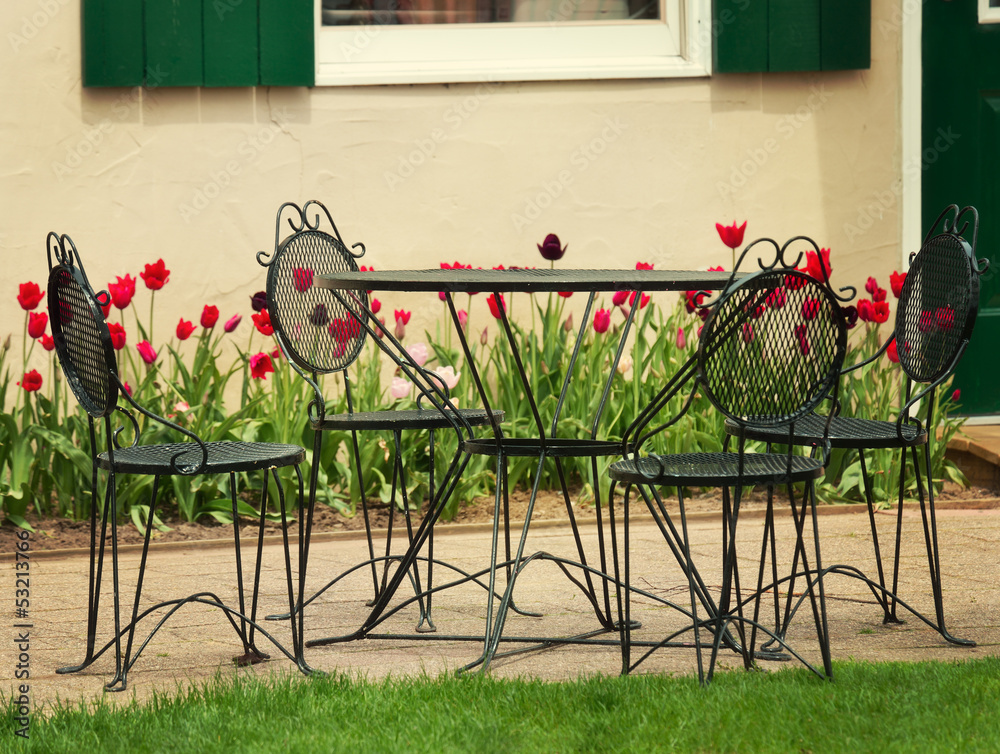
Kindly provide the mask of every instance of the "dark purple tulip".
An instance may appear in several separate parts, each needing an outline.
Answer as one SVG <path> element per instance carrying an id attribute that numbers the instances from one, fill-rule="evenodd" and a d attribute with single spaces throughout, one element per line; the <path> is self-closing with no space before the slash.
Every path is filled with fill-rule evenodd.
<path id="1" fill-rule="evenodd" d="M 266 292 L 260 291 L 251 296 L 251 307 L 255 312 L 259 312 L 266 308 L 267 303 Z"/>
<path id="2" fill-rule="evenodd" d="M 850 329 L 854 328 L 857 323 L 858 317 L 858 309 L 852 305 L 841 307 L 841 311 L 844 317 L 846 327 Z"/>
<path id="3" fill-rule="evenodd" d="M 537 245 L 539 251 L 542 257 L 550 261 L 555 261 L 562 258 L 568 246 L 561 247 L 559 237 L 555 234 L 548 234 L 541 245 Z"/>

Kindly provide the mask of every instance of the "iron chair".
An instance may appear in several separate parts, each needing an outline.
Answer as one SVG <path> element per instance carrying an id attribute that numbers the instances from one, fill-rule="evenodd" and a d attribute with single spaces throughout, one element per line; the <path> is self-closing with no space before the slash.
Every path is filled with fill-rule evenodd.
<path id="1" fill-rule="evenodd" d="M 371 605 L 377 603 L 382 595 L 395 588 L 388 578 L 390 563 L 401 559 L 392 554 L 392 535 L 396 493 L 399 489 L 409 544 L 414 542 L 405 472 L 402 462 L 402 433 L 405 429 L 429 432 L 429 499 L 435 499 L 434 449 L 435 431 L 455 428 L 456 420 L 468 426 L 482 426 L 491 420 L 484 409 L 457 409 L 453 418 L 419 400 L 417 408 L 409 410 L 355 411 L 349 369 L 361 353 L 369 330 L 370 311 L 366 292 L 341 295 L 312 284 L 314 275 L 358 269 L 357 260 L 366 252 L 363 243 L 354 243 L 349 251 L 327 208 L 318 200 L 310 200 L 301 207 L 291 202 L 282 204 L 277 213 L 274 252 L 258 252 L 257 261 L 267 268 L 266 298 L 269 313 L 281 351 L 314 393 L 309 408 L 309 425 L 313 431 L 312 465 L 309 483 L 309 512 L 310 518 L 316 501 L 324 434 L 333 431 L 349 432 L 355 471 L 358 476 L 374 593 Z M 384 555 L 376 555 L 358 437 L 359 431 L 390 431 L 393 436 L 393 463 L 392 490 Z M 424 590 L 415 562 L 411 573 L 420 608 L 417 632 L 435 632 L 432 616 L 433 535 L 427 539 L 427 586 Z M 342 373 L 347 410 L 343 413 L 329 414 L 320 381 L 321 375 Z M 435 382 L 435 389 L 448 391 L 441 380 L 428 370 L 421 370 L 424 379 Z M 310 597 L 303 606 L 308 605 L 346 574 L 341 574 Z M 281 239 L 283 215 L 292 233 Z M 503 411 L 493 411 L 494 421 L 503 421 Z M 329 230 L 320 229 L 323 217 Z M 310 646 L 326 643 L 315 639 Z"/>
<path id="2" fill-rule="evenodd" d="M 711 681 L 720 647 L 739 651 L 747 668 L 753 664 L 758 631 L 773 640 L 819 675 L 832 677 L 822 578 L 810 580 L 808 590 L 824 667 L 821 674 L 781 637 L 758 622 L 761 595 L 779 584 L 764 585 L 768 544 L 762 550 L 756 589 L 748 600 L 744 598 L 736 556 L 737 528 L 742 494 L 747 486 L 788 484 L 796 533 L 795 558 L 805 561 L 804 525 L 808 506 L 812 514 L 815 565 L 819 569 L 820 551 L 816 530 L 814 481 L 823 474 L 826 455 L 816 458 L 791 453 L 747 453 L 749 426 L 781 426 L 793 428 L 829 395 L 836 396 L 838 379 L 846 351 L 847 334 L 838 296 L 827 286 L 784 263 L 791 244 L 799 237 L 780 247 L 768 238 L 755 241 L 742 252 L 741 261 L 758 245 L 774 246 L 776 261 L 743 278 L 734 277 L 712 307 L 695 354 L 667 383 L 630 426 L 623 439 L 623 459 L 611 464 L 612 494 L 617 484 L 625 486 L 623 512 L 624 552 L 620 558 L 615 525 L 611 528 L 618 601 L 623 673 L 627 673 L 664 646 L 691 646 L 677 639 L 692 631 L 700 681 Z M 629 500 L 636 486 L 687 580 L 690 609 L 677 607 L 685 618 L 684 627 L 661 640 L 634 642 L 630 595 L 638 590 L 630 583 Z M 735 451 L 640 455 L 641 448 L 656 434 L 669 429 L 687 412 L 699 391 L 738 428 Z M 722 588 L 717 601 L 692 561 L 685 508 L 684 488 L 709 486 L 723 487 Z M 677 487 L 680 530 L 670 516 L 658 487 Z M 680 410 L 663 423 L 649 429 L 676 396 L 679 400 L 684 389 L 691 389 Z M 706 676 L 702 656 L 704 631 L 711 636 L 711 656 Z M 803 498 L 797 504 L 792 483 L 805 483 Z M 646 647 L 645 654 L 632 663 L 632 645 Z M 750 601 L 755 606 L 751 616 L 744 610 Z M 699 604 L 708 616 L 699 618 Z"/>
<path id="3" fill-rule="evenodd" d="M 65 379 L 88 417 L 92 461 L 91 534 L 86 652 L 82 663 L 58 669 L 58 673 L 74 673 L 89 666 L 114 644 L 117 672 L 105 688 L 111 691 L 126 690 L 128 673 L 155 634 L 175 612 L 188 603 L 202 603 L 221 608 L 241 641 L 244 653 L 235 659 L 238 664 L 253 664 L 269 658 L 256 645 L 257 630 L 304 670 L 308 669 L 302 657 L 301 626 L 292 626 L 293 649 L 291 653 L 256 623 L 264 527 L 260 526 L 249 615 L 244 585 L 237 503 L 236 475 L 257 470 L 264 471 L 260 506 L 261 525 L 268 502 L 268 479 L 273 478 L 279 492 L 279 508 L 284 519 L 285 499 L 276 469 L 295 466 L 304 459 L 304 449 L 295 445 L 235 442 L 206 442 L 193 433 L 145 409 L 134 400 L 120 379 L 111 339 L 101 306 L 111 303 L 107 291 L 94 295 L 75 245 L 68 236 L 49 233 L 46 242 L 49 268 L 48 307 L 55 347 Z M 158 603 L 139 612 L 150 539 L 161 477 L 198 474 L 228 474 L 231 492 L 239 602 L 239 610 L 228 606 L 213 592 L 200 592 Z M 117 525 L 117 476 L 137 474 L 154 476 L 130 622 L 123 626 L 120 611 Z M 109 522 L 114 600 L 114 637 L 101 648 L 95 648 Z M 168 427 L 185 438 L 181 443 L 141 444 L 139 415 Z M 167 610 L 133 653 L 138 623 L 159 609 Z M 295 605 L 286 528 L 285 533 L 285 564 L 290 610 Z M 98 480 L 101 472 L 108 474 L 98 534 Z M 105 441 L 105 451 L 99 452 L 98 425 Z M 126 445 L 121 441 L 131 433 L 132 441 Z M 302 476 L 298 474 L 301 508 Z M 127 643 L 123 654 L 122 639 L 127 632 Z M 115 427 L 115 415 L 123 424 Z"/>
<path id="4" fill-rule="evenodd" d="M 856 577 L 867 583 L 883 612 L 883 623 L 902 623 L 897 614 L 897 603 L 939 632 L 945 640 L 958 645 L 973 646 L 974 642 L 951 635 L 945 624 L 931 465 L 931 436 L 935 427 L 936 389 L 952 374 L 968 344 L 978 312 L 979 277 L 988 267 L 988 260 L 975 258 L 978 218 L 976 208 L 951 205 L 942 212 L 927 233 L 920 251 L 910 256 L 910 265 L 898 302 L 893 334 L 872 357 L 843 370 L 845 375 L 877 361 L 894 341 L 905 378 L 905 399 L 895 422 L 837 415 L 839 407 L 835 402 L 831 417 L 815 414 L 800 419 L 790 436 L 795 445 L 815 447 L 822 442 L 827 426 L 831 447 L 858 451 L 870 523 L 877 573 L 877 583 L 852 564 L 827 565 L 826 571 Z M 894 559 L 891 588 L 887 586 L 876 524 L 874 500 L 865 455 L 867 449 L 897 449 L 902 453 L 901 465 L 905 467 L 905 453 L 909 450 L 916 476 L 918 494 L 927 552 L 936 622 L 932 622 L 898 598 L 905 475 L 901 473 L 898 497 Z M 770 443 L 788 442 L 789 426 L 746 428 L 747 437 Z M 782 617 L 776 605 L 776 625 L 785 626 L 797 608 L 788 600 Z M 917 449 L 923 448 L 923 462 L 927 477 L 922 479 Z M 926 415 L 923 423 L 916 414 L 924 406 Z M 726 429 L 734 432 L 738 427 L 730 421 Z"/>

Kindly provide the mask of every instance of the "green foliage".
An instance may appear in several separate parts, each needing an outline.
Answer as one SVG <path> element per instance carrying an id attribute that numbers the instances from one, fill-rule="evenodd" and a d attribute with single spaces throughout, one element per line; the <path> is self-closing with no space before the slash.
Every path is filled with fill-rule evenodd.
<path id="1" fill-rule="evenodd" d="M 558 410 L 557 438 L 620 440 L 635 416 L 696 351 L 701 320 L 686 311 L 683 303 L 662 295 L 639 308 L 620 361 L 615 359 L 630 304 L 609 293 L 597 295 L 584 327 L 574 326 L 569 297 L 553 294 L 508 294 L 505 303 L 513 320 L 512 333 L 530 384 L 522 384 L 509 342 L 492 318 L 483 330 L 468 311 L 462 313 L 473 360 L 480 366 L 487 400 L 506 414 L 503 430 L 508 437 L 535 437 L 539 429 L 527 394 L 534 396 L 543 432 L 552 437 L 552 420 Z M 141 405 L 210 441 L 233 440 L 293 443 L 312 449 L 314 436 L 306 420 L 314 391 L 281 357 L 266 326 L 239 328 L 239 317 L 208 327 L 190 326 L 161 341 L 151 364 L 141 359 L 135 340 L 153 337 L 154 295 L 150 291 L 147 321 L 140 321 L 137 304 L 131 302 L 109 318 L 124 326 L 134 320 L 126 345 L 119 353 L 119 369 Z M 16 379 L 8 366 L 9 342 L 0 351 L 0 502 L 4 519 L 25 527 L 29 507 L 40 516 L 87 517 L 91 506 L 90 424 L 66 388 L 52 352 L 45 375 Z M 691 405 L 679 422 L 652 437 L 643 449 L 663 453 L 722 450 L 724 422 L 704 395 L 680 392 L 661 412 L 663 422 L 680 412 L 690 397 Z M 901 371 L 883 359 L 845 378 L 841 392 L 842 414 L 894 420 L 901 402 Z M 348 432 L 327 432 L 318 463 L 318 500 L 353 516 L 361 499 L 361 480 L 353 464 L 355 438 Z M 448 372 L 451 399 L 462 408 L 483 405 L 445 308 L 426 345 L 402 341 L 427 369 Z M 450 430 L 435 433 L 433 455 L 428 432 L 404 432 L 400 446 L 409 502 L 415 508 L 427 499 L 434 460 L 434 483 L 440 483 L 458 448 L 458 437 Z M 384 379 L 391 367 L 381 350 L 370 343 L 350 372 L 352 402 L 357 411 L 415 407 L 416 393 L 397 371 L 390 385 Z M 161 490 L 160 517 L 231 519 L 229 477 L 173 477 Z M 365 433 L 357 439 L 367 499 L 388 503 L 392 496 L 395 439 L 391 432 Z M 945 385 L 936 393 L 939 440 L 933 443 L 932 469 L 937 485 L 946 479 L 963 481 L 959 470 L 943 456 L 948 442 L 962 424 L 953 414 L 957 400 Z M 443 515 L 451 518 L 461 504 L 492 492 L 497 474 L 491 457 L 470 458 Z M 863 500 L 858 455 L 836 452 L 825 479 L 826 499 Z M 914 492 L 911 458 L 903 465 L 887 450 L 868 455 L 878 502 L 892 502 L 903 469 Z M 117 495 L 118 514 L 145 527 L 150 478 L 122 478 Z M 585 500 L 605 479 L 610 457 L 597 460 L 596 475 L 589 459 L 562 459 L 561 467 L 568 484 L 582 487 Z M 873 322 L 856 329 L 847 363 L 855 363 L 875 353 L 883 336 Z M 512 458 L 509 469 L 510 486 L 531 486 L 538 469 L 534 458 Z M 347 410 L 347 397 L 341 380 L 320 380 L 328 414 Z M 143 442 L 175 442 L 185 439 L 170 428 L 139 416 Z M 542 489 L 559 486 L 559 468 L 548 462 L 540 471 Z M 25 370 L 37 341 L 29 337 L 27 311 L 22 362 Z M 294 501 L 298 484 L 292 473 L 281 476 L 287 499 Z M 467 304 L 488 317 L 485 295 L 469 296 Z M 559 399 L 574 351 L 578 353 L 562 407 Z M 240 502 L 242 512 L 252 514 L 260 497 L 250 496 Z M 258 479 L 237 479 L 239 490 L 251 489 Z M 121 440 L 130 442 L 132 429 L 125 426 Z M 308 452 L 303 474 L 314 460 Z M 97 443 L 106 443 L 99 424 Z"/>

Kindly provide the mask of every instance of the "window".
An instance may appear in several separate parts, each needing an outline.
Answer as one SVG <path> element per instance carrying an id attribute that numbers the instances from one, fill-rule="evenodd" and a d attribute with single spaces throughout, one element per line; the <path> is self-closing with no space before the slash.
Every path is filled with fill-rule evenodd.
<path id="1" fill-rule="evenodd" d="M 566 79 L 630 78 L 707 75 L 711 57 L 710 0 L 317 0 L 317 85 L 336 85 Z"/>
<path id="2" fill-rule="evenodd" d="M 1000 23 L 1000 0 L 978 0 L 978 16 L 980 24 L 996 23 Z"/>

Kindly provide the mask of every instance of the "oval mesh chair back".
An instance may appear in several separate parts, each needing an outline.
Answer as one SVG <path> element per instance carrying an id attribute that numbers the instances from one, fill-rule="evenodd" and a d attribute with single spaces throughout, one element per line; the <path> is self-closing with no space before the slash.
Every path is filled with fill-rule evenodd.
<path id="1" fill-rule="evenodd" d="M 364 344 L 366 332 L 355 317 L 329 290 L 319 288 L 315 283 L 315 275 L 358 269 L 354 258 L 340 241 L 324 231 L 309 229 L 288 237 L 280 245 L 268 272 L 267 293 L 272 324 L 279 333 L 291 358 L 302 367 L 320 374 L 345 370 L 359 355 Z M 343 291 L 343 296 L 354 311 L 363 312 L 369 307 L 365 291 Z"/>
<path id="2" fill-rule="evenodd" d="M 947 233 L 933 237 L 925 243 L 911 264 L 901 292 L 895 320 L 896 347 L 901 367 L 912 380 L 925 383 L 933 382 L 944 376 L 953 366 L 963 344 L 971 335 L 978 308 L 979 289 L 978 276 L 972 268 L 971 246 L 960 237 Z"/>
<path id="3" fill-rule="evenodd" d="M 835 386 L 845 356 L 847 335 L 839 305 L 827 287 L 800 271 L 764 271 L 745 279 L 723 295 L 705 326 L 699 346 L 699 375 L 708 397 L 723 414 L 742 425 L 769 426 L 785 424 L 811 411 Z"/>
<path id="4" fill-rule="evenodd" d="M 55 349 L 68 384 L 84 410 L 93 417 L 107 416 L 115 409 L 118 395 L 117 381 L 113 377 L 116 363 L 109 331 L 100 308 L 84 277 L 76 267 L 57 265 L 51 269 L 48 284 L 48 307 Z"/>

